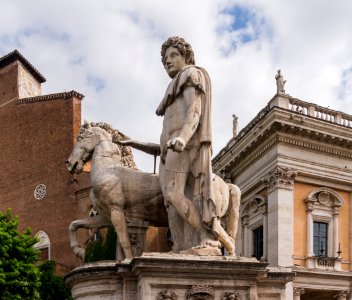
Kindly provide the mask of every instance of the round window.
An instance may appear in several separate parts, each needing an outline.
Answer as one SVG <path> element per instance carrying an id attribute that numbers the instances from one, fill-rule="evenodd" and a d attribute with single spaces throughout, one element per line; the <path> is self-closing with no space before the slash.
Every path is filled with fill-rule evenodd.
<path id="1" fill-rule="evenodd" d="M 39 200 L 43 199 L 46 193 L 46 186 L 44 184 L 40 184 L 37 186 L 36 187 L 34 191 L 34 197 L 38 200 Z"/>

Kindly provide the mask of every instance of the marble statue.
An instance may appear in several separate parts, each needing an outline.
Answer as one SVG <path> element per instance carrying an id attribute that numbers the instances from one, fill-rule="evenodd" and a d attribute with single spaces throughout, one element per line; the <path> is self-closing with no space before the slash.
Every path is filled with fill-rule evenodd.
<path id="1" fill-rule="evenodd" d="M 196 253 L 198 248 L 200 253 L 219 254 L 220 241 L 225 247 L 230 255 L 235 255 L 235 248 L 234 241 L 237 231 L 238 213 L 240 192 L 237 186 L 223 182 L 221 178 L 212 173 L 211 159 L 212 143 L 211 120 L 211 86 L 209 76 L 205 69 L 195 65 L 194 54 L 190 44 L 180 37 L 171 37 L 163 43 L 161 50 L 162 62 L 166 71 L 172 80 L 168 86 L 164 96 L 156 111 L 157 116 L 163 116 L 163 127 L 160 139 L 160 145 L 129 140 L 121 143 L 154 155 L 160 155 L 159 173 L 160 185 L 168 215 L 170 229 L 174 244 L 173 251 L 181 251 L 191 247 Z M 220 220 L 226 213 L 223 209 L 229 210 L 225 232 Z M 218 196 L 214 189 L 215 185 L 221 186 L 221 195 L 218 188 Z"/>
<path id="2" fill-rule="evenodd" d="M 238 133 L 238 117 L 234 114 L 232 115 L 233 119 L 233 127 L 232 129 L 233 133 L 233 137 L 236 137 Z"/>
<path id="3" fill-rule="evenodd" d="M 127 139 L 124 135 L 113 129 L 110 125 L 103 123 L 90 123 L 86 121 L 81 128 L 74 148 L 66 163 L 68 170 L 72 173 L 78 173 L 82 172 L 84 164 L 91 160 L 91 168 L 90 172 L 91 184 L 90 199 L 97 214 L 87 218 L 73 221 L 69 227 L 69 231 L 71 247 L 77 256 L 84 260 L 85 250 L 78 243 L 76 234 L 77 228 L 84 228 L 93 229 L 114 226 L 126 262 L 132 259 L 131 245 L 127 230 L 126 217 L 144 220 L 155 226 L 168 226 L 158 175 L 137 171 L 129 147 L 115 144 L 112 140 Z"/>
<path id="4" fill-rule="evenodd" d="M 277 93 L 285 93 L 284 84 L 285 86 L 286 80 L 283 80 L 283 77 L 281 73 L 281 70 L 278 70 L 276 75 L 275 76 L 277 88 Z"/>

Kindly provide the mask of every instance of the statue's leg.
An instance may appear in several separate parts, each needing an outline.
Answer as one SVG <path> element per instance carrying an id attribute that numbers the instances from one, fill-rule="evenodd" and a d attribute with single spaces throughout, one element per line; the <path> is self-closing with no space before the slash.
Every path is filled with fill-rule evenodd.
<path id="1" fill-rule="evenodd" d="M 73 221 L 70 225 L 69 228 L 70 245 L 74 252 L 76 256 L 77 256 L 83 260 L 85 255 L 85 249 L 79 245 L 78 241 L 77 240 L 77 229 L 82 228 L 89 229 L 98 228 L 102 228 L 111 226 L 111 222 L 104 217 L 100 215 L 95 215 L 95 216 Z"/>
<path id="2" fill-rule="evenodd" d="M 235 253 L 235 242 L 227 233 L 221 225 L 220 220 L 218 219 L 214 219 L 213 223 L 212 230 L 218 237 L 220 242 L 223 244 L 230 256 L 236 256 Z"/>
<path id="3" fill-rule="evenodd" d="M 229 202 L 229 208 L 227 222 L 227 232 L 231 238 L 235 240 L 236 238 L 238 228 L 239 214 L 240 201 L 241 197 L 241 192 L 238 186 L 232 184 L 228 184 L 230 201 Z"/>
<path id="4" fill-rule="evenodd" d="M 173 206 L 166 204 L 166 210 L 167 208 L 169 226 L 172 238 L 173 245 L 172 247 L 172 251 L 177 252 L 184 250 L 184 242 L 183 231 L 184 223 L 183 219 L 179 216 L 177 212 Z"/>
<path id="5" fill-rule="evenodd" d="M 133 257 L 129 240 L 127 228 L 126 219 L 123 211 L 119 209 L 112 208 L 111 211 L 111 221 L 115 229 L 120 244 L 123 250 L 125 257 L 125 261 L 131 260 Z"/>
<path id="6" fill-rule="evenodd" d="M 187 181 L 190 174 L 189 153 L 186 151 L 179 153 L 168 150 L 166 157 L 165 164 L 160 163 L 160 169 L 159 176 L 161 189 L 164 197 L 165 205 L 170 207 L 168 210 L 168 214 L 170 230 L 173 238 L 176 243 L 174 250 L 182 249 L 183 250 L 187 249 L 185 239 L 184 228 L 188 224 L 198 232 L 202 227 L 201 217 L 198 209 L 194 202 L 185 195 Z"/>

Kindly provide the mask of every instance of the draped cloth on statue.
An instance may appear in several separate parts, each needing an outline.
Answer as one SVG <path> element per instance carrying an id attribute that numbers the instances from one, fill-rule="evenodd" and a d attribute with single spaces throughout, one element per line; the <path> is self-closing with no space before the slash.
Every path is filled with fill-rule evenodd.
<path id="1" fill-rule="evenodd" d="M 196 172 L 196 184 L 200 186 L 194 188 L 194 192 L 198 194 L 201 190 L 202 204 L 202 219 L 204 223 L 210 226 L 214 218 L 218 216 L 215 207 L 215 199 L 212 181 L 212 169 L 211 162 L 212 148 L 211 111 L 211 84 L 209 76 L 205 69 L 192 65 L 186 65 L 173 79 L 170 83 L 163 99 L 159 106 L 161 114 L 163 116 L 168 106 L 172 104 L 174 100 L 180 96 L 186 87 L 195 87 L 201 94 L 201 100 L 202 106 L 199 124 L 198 127 L 191 140 L 193 145 L 198 148 L 196 161 L 191 164 L 195 166 Z"/>

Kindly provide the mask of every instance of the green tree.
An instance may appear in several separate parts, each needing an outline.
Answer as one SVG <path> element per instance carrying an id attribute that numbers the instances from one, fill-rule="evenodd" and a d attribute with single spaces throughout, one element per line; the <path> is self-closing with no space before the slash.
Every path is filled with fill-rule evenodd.
<path id="1" fill-rule="evenodd" d="M 21 234 L 17 229 L 19 222 L 18 217 L 14 216 L 9 208 L 5 213 L 0 212 L 0 299 L 38 299 L 38 291 L 40 284 L 40 272 L 35 264 L 38 258 L 38 251 L 33 248 L 33 245 L 37 242 L 36 238 L 31 237 L 31 230 L 27 229 Z"/>
<path id="2" fill-rule="evenodd" d="M 106 234 L 99 234 L 99 238 L 97 240 L 89 242 L 87 245 L 84 260 L 86 262 L 92 262 L 102 260 L 116 260 L 116 248 L 117 236 L 114 228 L 110 227 Z"/>
<path id="3" fill-rule="evenodd" d="M 70 291 L 65 285 L 63 277 L 55 274 L 56 265 L 55 261 L 48 260 L 42 263 L 39 267 L 41 274 L 40 278 L 41 284 L 39 292 L 40 292 L 40 300 L 64 300 L 72 299 Z"/>

